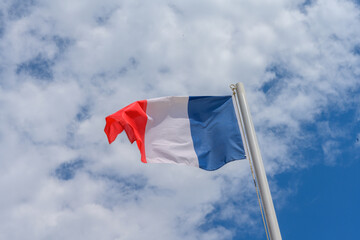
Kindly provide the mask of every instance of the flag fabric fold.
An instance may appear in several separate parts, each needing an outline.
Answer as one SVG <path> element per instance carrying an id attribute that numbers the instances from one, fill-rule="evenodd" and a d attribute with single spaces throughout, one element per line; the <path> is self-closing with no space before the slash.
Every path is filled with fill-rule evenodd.
<path id="1" fill-rule="evenodd" d="M 207 170 L 215 170 L 227 163 L 236 160 L 245 159 L 245 153 L 232 98 L 231 96 L 202 96 L 198 97 L 166 97 L 137 101 L 106 117 L 106 125 L 104 130 L 108 138 L 109 143 L 112 143 L 124 129 L 131 143 L 136 141 L 141 154 L 141 161 L 145 163 L 173 163 L 189 165 L 201 168 Z"/>

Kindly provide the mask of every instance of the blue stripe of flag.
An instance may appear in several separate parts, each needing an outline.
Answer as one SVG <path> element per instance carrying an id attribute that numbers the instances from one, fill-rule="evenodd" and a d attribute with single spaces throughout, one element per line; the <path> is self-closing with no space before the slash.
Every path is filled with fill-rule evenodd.
<path id="1" fill-rule="evenodd" d="M 188 108 L 188 114 L 190 121 L 190 127 L 195 151 L 199 160 L 199 167 L 206 170 L 215 170 L 221 167 L 225 164 L 234 160 L 245 159 L 245 152 L 237 120 L 233 103 L 231 96 L 201 96 L 199 97 L 189 97 Z"/>

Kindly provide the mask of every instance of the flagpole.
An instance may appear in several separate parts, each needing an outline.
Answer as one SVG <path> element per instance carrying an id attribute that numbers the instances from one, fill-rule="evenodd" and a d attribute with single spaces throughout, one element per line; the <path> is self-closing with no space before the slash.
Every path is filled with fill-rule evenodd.
<path id="1" fill-rule="evenodd" d="M 257 139 L 249 108 L 247 102 L 244 87 L 242 83 L 237 83 L 236 86 L 237 100 L 240 106 L 241 116 L 243 120 L 245 131 L 246 136 L 250 151 L 250 156 L 253 162 L 255 172 L 262 202 L 270 237 L 271 240 L 280 240 L 282 239 L 276 215 L 267 179 Z"/>

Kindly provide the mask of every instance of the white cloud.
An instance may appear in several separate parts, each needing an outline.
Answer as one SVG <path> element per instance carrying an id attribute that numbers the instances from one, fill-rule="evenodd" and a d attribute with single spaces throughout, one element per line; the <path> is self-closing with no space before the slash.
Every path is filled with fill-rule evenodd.
<path id="1" fill-rule="evenodd" d="M 339 143 L 335 141 L 331 140 L 327 141 L 326 141 L 322 146 L 324 154 L 325 154 L 324 159 L 325 163 L 329 165 L 333 165 L 335 164 L 337 159 L 340 155 L 341 154 L 341 150 L 339 148 Z"/>

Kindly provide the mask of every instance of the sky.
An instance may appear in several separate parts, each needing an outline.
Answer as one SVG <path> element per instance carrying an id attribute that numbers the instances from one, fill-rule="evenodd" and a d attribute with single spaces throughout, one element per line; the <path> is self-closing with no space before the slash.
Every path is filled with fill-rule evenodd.
<path id="1" fill-rule="evenodd" d="M 0 239 L 73 239 L 136 240 L 140 239 L 173 240 L 182 239 L 195 240 L 266 239 L 248 161 L 234 161 L 215 171 L 209 172 L 193 167 L 165 164 L 142 164 L 136 144 L 130 144 L 124 133 L 110 146 L 103 131 L 106 116 L 137 100 L 166 96 L 229 95 L 231 83 L 242 82 L 245 87 L 283 239 L 357 239 L 360 232 L 358 225 L 360 194 L 358 184 L 360 180 L 360 2 L 348 0 L 239 0 L 181 0 L 138 1 L 134 0 L 73 1 L 67 0 L 2 0 L 0 7 Z"/>

